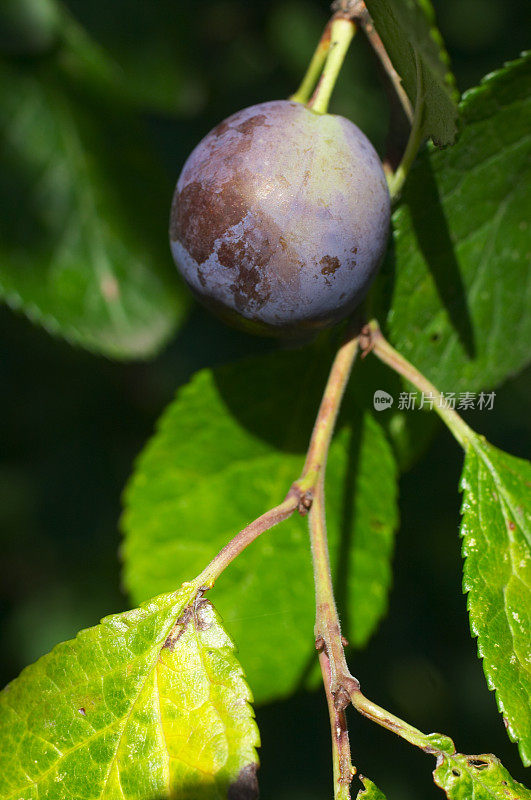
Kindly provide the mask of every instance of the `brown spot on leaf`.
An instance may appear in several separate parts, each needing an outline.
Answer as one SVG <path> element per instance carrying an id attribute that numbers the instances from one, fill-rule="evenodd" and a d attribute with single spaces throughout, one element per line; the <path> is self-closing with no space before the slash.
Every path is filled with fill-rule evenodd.
<path id="1" fill-rule="evenodd" d="M 210 629 L 212 625 L 211 620 L 207 618 L 203 612 L 206 610 L 211 608 L 211 603 L 202 597 L 194 602 L 194 623 L 197 630 L 202 631 Z"/>
<path id="2" fill-rule="evenodd" d="M 324 275 L 329 275 L 334 274 L 336 270 L 340 267 L 340 260 L 336 257 L 332 257 L 327 255 L 322 258 L 319 263 L 321 267 L 321 273 Z"/>
<path id="3" fill-rule="evenodd" d="M 259 796 L 259 790 L 256 772 L 257 774 L 258 765 L 254 763 L 246 765 L 242 768 L 235 782 L 228 787 L 228 800 L 257 800 Z"/>
<path id="4" fill-rule="evenodd" d="M 168 649 L 173 652 L 178 641 L 181 637 L 189 624 L 192 622 L 197 631 L 203 631 L 211 628 L 211 622 L 205 616 L 203 612 L 207 609 L 211 607 L 211 603 L 202 596 L 202 590 L 200 590 L 191 604 L 186 607 L 179 618 L 176 621 L 164 643 L 163 648 Z"/>
<path id="5" fill-rule="evenodd" d="M 515 530 L 516 526 L 514 522 L 512 521 L 508 521 L 508 528 L 511 530 Z"/>
<path id="6" fill-rule="evenodd" d="M 82 716 L 86 716 L 86 711 L 84 707 L 82 707 L 78 709 L 78 711 Z"/>
<path id="7" fill-rule="evenodd" d="M 482 759 L 478 758 L 468 757 L 467 761 L 470 766 L 475 767 L 478 771 L 486 769 L 489 765 L 488 762 Z"/>
<path id="8" fill-rule="evenodd" d="M 193 615 L 193 606 L 191 605 L 186 607 L 181 615 L 177 620 L 174 625 L 164 643 L 163 647 L 173 652 L 178 641 L 184 632 Z"/>

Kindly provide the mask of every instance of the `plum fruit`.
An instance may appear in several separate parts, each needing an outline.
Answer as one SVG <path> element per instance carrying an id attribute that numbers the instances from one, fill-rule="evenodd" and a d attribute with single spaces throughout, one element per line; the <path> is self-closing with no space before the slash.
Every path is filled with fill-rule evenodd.
<path id="1" fill-rule="evenodd" d="M 385 249 L 390 219 L 390 198 L 380 160 L 368 139 L 354 124 L 341 116 L 317 113 L 294 101 L 272 101 L 253 106 L 234 114 L 211 131 L 189 155 L 178 181 L 171 210 L 170 235 L 172 255 L 184 279 L 202 302 L 222 319 L 252 332 L 297 337 L 338 322 L 360 304 L 374 278 Z"/>

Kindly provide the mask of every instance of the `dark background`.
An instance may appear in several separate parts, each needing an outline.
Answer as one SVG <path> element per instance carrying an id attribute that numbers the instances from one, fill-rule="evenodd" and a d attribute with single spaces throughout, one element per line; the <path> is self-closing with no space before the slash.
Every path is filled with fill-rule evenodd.
<path id="1" fill-rule="evenodd" d="M 2 684 L 14 677 L 22 667 L 105 614 L 128 607 L 128 600 L 120 591 L 119 531 L 120 495 L 137 454 L 153 430 L 153 424 L 180 384 L 199 368 L 270 349 L 273 344 L 229 330 L 195 307 L 178 335 L 158 358 L 147 364 L 116 364 L 73 348 L 51 337 L 3 307 L 0 311 L 0 626 L 0 670 Z M 390 614 L 366 652 L 357 654 L 350 662 L 367 695 L 426 731 L 438 730 L 452 736 L 463 753 L 495 752 L 520 780 L 526 780 L 515 748 L 508 740 L 492 694 L 487 690 L 474 641 L 469 637 L 466 602 L 461 592 L 458 483 L 462 458 L 447 432 L 440 429 L 427 455 L 401 478 L 401 528 L 398 536 Z M 85 27 L 117 60 L 143 70 L 137 43 L 151 41 L 168 82 L 154 90 L 169 110 L 146 113 L 146 122 L 173 180 L 191 149 L 214 124 L 241 107 L 290 94 L 297 86 L 327 17 L 327 4 L 316 0 L 248 3 L 225 0 L 192 3 L 71 0 L 66 4 Z M 328 720 L 323 696 L 319 692 L 257 709 L 263 741 L 261 779 L 264 800 L 311 800 L 331 795 Z M 440 0 L 434 3 L 461 91 L 524 49 L 526 0 Z M 353 758 L 361 772 L 373 778 L 392 800 L 424 800 L 442 795 L 430 782 L 431 759 L 350 712 Z M 361 37 L 357 37 L 340 78 L 330 109 L 354 119 L 382 152 L 388 121 L 387 105 L 370 52 Z M 498 388 L 494 411 L 477 413 L 466 418 L 496 445 L 518 455 L 528 455 L 530 371 Z M 0 46 L 19 57 L 27 43 L 0 37 Z M 167 50 L 157 44 L 163 35 Z"/>

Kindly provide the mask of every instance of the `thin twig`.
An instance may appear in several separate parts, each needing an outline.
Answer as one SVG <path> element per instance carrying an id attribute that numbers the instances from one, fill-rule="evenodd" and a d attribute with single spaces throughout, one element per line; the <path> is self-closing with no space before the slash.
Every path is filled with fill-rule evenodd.
<path id="1" fill-rule="evenodd" d="M 351 703 L 358 712 L 428 753 L 436 754 L 454 745 L 449 738 L 437 734 L 427 735 L 371 701 L 361 691 L 359 681 L 353 677 L 346 662 L 343 639 L 333 591 L 327 540 L 324 500 L 324 474 L 321 474 L 315 490 L 315 496 L 309 516 L 317 607 L 315 628 L 316 646 L 320 653 L 320 663 L 326 690 L 332 733 L 335 800 L 350 800 L 349 787 L 355 771 L 352 766 L 350 748 L 344 711 Z"/>
<path id="2" fill-rule="evenodd" d="M 320 475 L 315 491 L 314 501 L 309 515 L 309 523 L 314 573 L 316 603 L 315 641 L 319 656 L 329 711 L 331 728 L 334 772 L 334 800 L 350 800 L 350 785 L 355 771 L 352 765 L 350 747 L 345 715 L 345 708 L 350 702 L 350 696 L 360 686 L 349 672 L 344 653 L 339 619 L 335 602 L 330 566 L 325 517 L 324 470 Z"/>
<path id="3" fill-rule="evenodd" d="M 330 664 L 323 646 L 319 654 L 319 659 L 329 714 L 332 744 L 334 791 L 335 800 L 350 800 L 350 785 L 353 777 L 356 773 L 356 768 L 352 765 L 348 730 L 345 711 L 336 709 L 333 696 L 330 690 Z"/>
<path id="4" fill-rule="evenodd" d="M 392 176 L 388 177 L 389 190 L 392 198 L 396 198 L 403 186 L 423 139 L 423 123 L 425 99 L 425 91 L 423 82 L 421 65 L 417 54 L 415 52 L 415 60 L 417 75 L 416 94 L 415 109 L 410 133 L 404 153 L 398 167 Z"/>
<path id="5" fill-rule="evenodd" d="M 357 711 L 367 718 L 399 736 L 410 743 L 426 752 L 433 754 L 439 752 L 439 748 L 434 745 L 436 740 L 442 741 L 447 738 L 437 734 L 427 735 L 366 698 L 358 687 L 353 689 L 351 693 L 351 700 L 352 704 Z"/>
<path id="6" fill-rule="evenodd" d="M 211 588 L 215 581 L 236 557 L 250 544 L 263 533 L 291 516 L 296 509 L 304 516 L 312 505 L 313 492 L 325 464 L 336 420 L 358 347 L 358 338 L 359 322 L 352 323 L 345 340 L 339 349 L 333 362 L 313 429 L 305 463 L 300 478 L 293 482 L 284 501 L 259 517 L 234 536 L 193 581 L 198 590 Z"/>
<path id="7" fill-rule="evenodd" d="M 250 544 L 263 533 L 290 517 L 300 504 L 301 498 L 298 494 L 290 491 L 283 502 L 256 519 L 234 536 L 206 567 L 194 581 L 199 587 L 207 589 L 212 587 L 215 581 L 231 562 Z"/>
<path id="8" fill-rule="evenodd" d="M 319 471 L 324 470 L 328 451 L 341 403 L 358 349 L 359 341 L 359 322 L 354 322 L 347 334 L 344 342 L 337 353 L 329 375 L 313 430 L 303 470 L 302 476 L 315 476 L 314 485 L 316 482 Z"/>
<path id="9" fill-rule="evenodd" d="M 352 18 L 363 31 L 381 63 L 384 70 L 392 84 L 408 120 L 412 125 L 413 121 L 413 107 L 402 84 L 401 78 L 394 68 L 390 58 L 380 37 L 374 25 L 374 23 L 363 0 L 356 0 L 351 11 Z"/>

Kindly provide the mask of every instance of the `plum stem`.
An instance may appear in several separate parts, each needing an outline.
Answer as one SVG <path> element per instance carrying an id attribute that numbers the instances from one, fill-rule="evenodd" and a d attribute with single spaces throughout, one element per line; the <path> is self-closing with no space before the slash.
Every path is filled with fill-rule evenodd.
<path id="1" fill-rule="evenodd" d="M 341 15 L 332 17 L 330 24 L 330 41 L 323 69 L 315 90 L 311 98 L 306 105 L 315 112 L 323 114 L 327 112 L 329 101 L 350 44 L 356 31 L 356 25 L 351 19 Z"/>
<path id="2" fill-rule="evenodd" d="M 330 47 L 331 36 L 330 31 L 332 20 L 329 20 L 325 28 L 302 81 L 298 89 L 289 99 L 302 104 L 306 104 L 310 98 L 323 69 Z"/>

